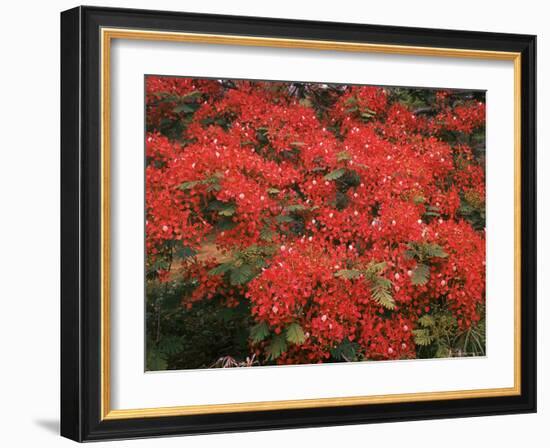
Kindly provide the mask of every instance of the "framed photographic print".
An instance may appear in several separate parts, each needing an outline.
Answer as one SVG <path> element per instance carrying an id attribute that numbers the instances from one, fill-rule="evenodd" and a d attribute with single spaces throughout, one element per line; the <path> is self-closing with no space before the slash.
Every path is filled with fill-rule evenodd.
<path id="1" fill-rule="evenodd" d="M 62 323 L 61 434 L 76 441 L 536 412 L 536 319 L 535 36 L 86 7 L 78 7 L 61 14 Z"/>

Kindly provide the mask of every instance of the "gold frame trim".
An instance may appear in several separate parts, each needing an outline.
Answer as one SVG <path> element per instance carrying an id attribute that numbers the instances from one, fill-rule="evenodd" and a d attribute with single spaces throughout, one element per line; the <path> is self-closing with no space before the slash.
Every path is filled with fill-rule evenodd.
<path id="1" fill-rule="evenodd" d="M 102 420 L 193 415 L 253 411 L 295 409 L 389 403 L 510 396 L 521 395 L 521 212 L 521 53 L 507 52 L 362 43 L 223 35 L 149 31 L 130 29 L 101 28 L 101 187 L 101 341 L 101 399 L 100 411 Z M 360 396 L 329 398 L 252 402 L 209 405 L 195 405 L 116 410 L 110 408 L 111 389 L 110 350 L 110 51 L 112 39 L 121 39 L 267 47 L 392 54 L 420 56 L 449 57 L 514 61 L 514 67 L 514 282 L 514 387 L 505 388 Z"/>

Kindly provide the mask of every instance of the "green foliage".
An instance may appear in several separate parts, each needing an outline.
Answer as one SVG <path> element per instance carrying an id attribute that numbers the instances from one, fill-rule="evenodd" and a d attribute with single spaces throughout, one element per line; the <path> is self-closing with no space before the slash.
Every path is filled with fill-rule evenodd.
<path id="1" fill-rule="evenodd" d="M 485 355 L 485 321 L 484 319 L 465 330 L 460 330 L 456 319 L 447 308 L 444 302 L 433 304 L 431 312 L 421 316 L 418 320 L 418 327 L 413 330 L 414 339 L 417 346 L 417 358 L 442 358 L 460 356 L 481 356 Z M 480 310 L 480 314 L 485 315 L 484 310 Z"/>
<path id="2" fill-rule="evenodd" d="M 378 263 L 373 261 L 363 268 L 361 269 L 356 268 L 352 269 L 344 269 L 337 271 L 334 275 L 338 278 L 342 278 L 350 280 L 362 278 L 369 283 L 372 297 L 375 302 L 381 306 L 389 310 L 395 309 L 395 301 L 392 295 L 392 282 L 388 279 L 382 276 L 382 272 L 386 266 L 386 262 L 380 262 Z"/>
<path id="3" fill-rule="evenodd" d="M 267 359 L 272 361 L 280 357 L 288 348 L 286 340 L 284 335 L 276 335 L 272 338 L 267 351 Z"/>
<path id="4" fill-rule="evenodd" d="M 296 323 L 291 323 L 286 329 L 286 337 L 287 341 L 297 345 L 301 345 L 306 339 L 304 332 L 301 326 Z"/>
<path id="5" fill-rule="evenodd" d="M 250 281 L 255 275 L 253 271 L 253 266 L 246 264 L 241 265 L 233 267 L 230 272 L 230 281 L 231 285 L 235 286 L 244 284 Z"/>
<path id="6" fill-rule="evenodd" d="M 218 275 L 222 275 L 232 270 L 233 268 L 233 264 L 229 262 L 225 263 L 223 263 L 211 269 L 208 273 L 213 276 Z"/>
<path id="7" fill-rule="evenodd" d="M 423 285 L 427 283 L 429 279 L 430 274 L 430 270 L 429 266 L 425 264 L 420 263 L 414 268 L 411 280 L 412 284 L 417 285 Z"/>
<path id="8" fill-rule="evenodd" d="M 294 204 L 292 205 L 291 205 L 284 207 L 284 211 L 285 210 L 289 212 L 294 212 L 306 210 L 306 208 L 304 205 L 300 204 Z"/>
<path id="9" fill-rule="evenodd" d="M 212 200 L 207 206 L 207 210 L 211 211 L 215 211 L 220 216 L 229 217 L 235 214 L 236 210 L 236 205 L 232 202 L 225 202 L 216 200 Z"/>
<path id="10" fill-rule="evenodd" d="M 218 212 L 219 215 L 224 216 L 231 216 L 235 213 L 236 209 L 234 205 L 228 205 L 227 207 L 219 211 Z"/>
<path id="11" fill-rule="evenodd" d="M 275 218 L 278 223 L 291 223 L 296 221 L 295 217 L 294 217 L 290 215 L 279 215 Z"/>
<path id="12" fill-rule="evenodd" d="M 486 223 L 486 219 L 485 204 L 473 195 L 468 195 L 462 194 L 460 206 L 458 211 L 461 216 L 467 221 L 477 230 L 484 230 Z"/>
<path id="13" fill-rule="evenodd" d="M 440 245 L 433 243 L 425 243 L 411 242 L 407 244 L 409 249 L 405 253 L 406 256 L 411 259 L 415 259 L 421 263 L 429 261 L 429 259 L 434 258 L 445 258 L 449 256 Z"/>
<path id="14" fill-rule="evenodd" d="M 386 266 L 386 262 L 373 262 L 369 263 L 364 270 L 365 279 L 370 283 L 371 294 L 373 299 L 380 305 L 385 308 L 391 310 L 395 308 L 395 302 L 392 296 L 391 290 L 392 286 L 392 282 L 381 275 Z"/>
<path id="15" fill-rule="evenodd" d="M 426 210 L 422 216 L 422 218 L 425 222 L 430 223 L 433 219 L 438 218 L 441 216 L 439 207 L 431 205 L 426 205 Z"/>
<path id="16" fill-rule="evenodd" d="M 165 116 L 160 123 L 160 129 L 158 129 L 161 133 L 171 139 L 175 140 L 179 139 L 184 131 L 192 120 L 195 112 L 197 111 L 201 104 L 202 93 L 198 91 L 194 91 L 182 96 L 166 92 L 157 92 L 155 100 L 149 101 L 148 107 L 154 108 L 159 104 L 166 104 L 170 106 L 172 111 L 175 115 L 174 117 Z M 148 131 L 154 130 L 148 127 Z"/>
<path id="17" fill-rule="evenodd" d="M 235 228 L 237 224 L 230 218 L 232 217 L 226 217 L 217 221 L 215 225 L 215 229 L 218 231 L 224 231 L 231 230 Z"/>
<path id="18" fill-rule="evenodd" d="M 430 264 L 434 258 L 445 258 L 449 256 L 440 245 L 433 243 L 426 243 L 410 242 L 408 244 L 408 248 L 405 252 L 405 256 L 410 259 L 415 259 L 417 262 L 417 266 L 413 269 L 413 273 L 411 279 L 412 284 L 417 285 L 425 285 L 428 281 L 430 277 Z"/>
<path id="19" fill-rule="evenodd" d="M 362 270 L 358 269 L 345 269 L 337 271 L 334 275 L 338 278 L 353 279 L 356 279 L 364 275 Z"/>
<path id="20" fill-rule="evenodd" d="M 390 94 L 391 99 L 402 104 L 413 111 L 418 111 L 419 109 L 425 112 L 432 112 L 429 110 L 423 110 L 430 107 L 430 105 L 435 103 L 435 92 L 429 89 L 423 89 L 401 88 L 397 87 L 391 89 Z"/>
<path id="21" fill-rule="evenodd" d="M 185 191 L 190 190 L 194 188 L 198 185 L 209 185 L 209 191 L 215 190 L 219 192 L 220 186 L 220 180 L 223 176 L 217 173 L 205 179 L 197 180 L 193 180 L 186 182 L 181 183 L 178 187 L 180 190 Z"/>
<path id="22" fill-rule="evenodd" d="M 245 249 L 233 253 L 231 260 L 220 264 L 209 271 L 209 275 L 217 276 L 218 275 L 226 276 L 226 278 L 232 286 L 236 286 L 246 284 L 254 278 L 266 264 L 266 259 L 270 257 L 274 252 L 273 248 L 269 246 L 262 246 L 252 245 Z"/>
<path id="23" fill-rule="evenodd" d="M 175 247 L 174 252 L 174 256 L 177 258 L 183 259 L 195 256 L 197 253 L 196 251 L 189 247 L 181 245 L 181 243 Z"/>
<path id="24" fill-rule="evenodd" d="M 157 350 L 153 347 L 149 347 L 147 350 L 146 365 L 146 370 L 150 371 L 167 370 L 168 366 L 167 356 L 163 353 Z"/>
<path id="25" fill-rule="evenodd" d="M 484 356 L 486 352 L 485 347 L 486 334 L 485 319 L 482 319 L 478 324 L 458 333 L 453 341 L 454 351 L 458 351 L 461 356 Z"/>
<path id="26" fill-rule="evenodd" d="M 414 331 L 413 329 L 414 339 L 416 344 L 422 346 L 427 346 L 429 345 L 434 341 L 434 337 L 431 333 L 429 329 L 415 329 Z"/>
<path id="27" fill-rule="evenodd" d="M 260 238 L 264 241 L 268 242 L 272 242 L 273 238 L 273 237 L 275 234 L 273 230 L 268 226 L 264 226 L 260 232 Z"/>
<path id="28" fill-rule="evenodd" d="M 372 297 L 378 304 L 387 309 L 391 310 L 395 309 L 396 305 L 391 292 L 391 287 L 392 285 L 390 281 L 386 279 L 378 276 L 371 287 L 371 293 Z"/>
<path id="29" fill-rule="evenodd" d="M 345 174 L 346 170 L 343 168 L 339 168 L 337 169 L 332 171 L 324 176 L 324 179 L 328 181 L 336 180 L 340 178 Z"/>
<path id="30" fill-rule="evenodd" d="M 419 318 L 418 322 L 422 327 L 427 328 L 433 327 L 437 324 L 436 323 L 435 319 L 430 315 L 429 314 L 425 314 Z"/>
<path id="31" fill-rule="evenodd" d="M 200 181 L 198 180 L 196 181 L 191 181 L 183 182 L 178 188 L 181 190 L 188 190 L 193 188 L 198 185 L 202 183 L 204 181 Z"/>
<path id="32" fill-rule="evenodd" d="M 330 350 L 331 357 L 338 361 L 342 361 L 351 362 L 359 360 L 360 349 L 360 345 L 354 342 L 350 342 L 347 338 L 338 345 Z"/>
<path id="33" fill-rule="evenodd" d="M 264 340 L 269 336 L 270 332 L 269 327 L 266 322 L 261 322 L 251 327 L 250 333 L 250 337 L 253 343 L 258 343 Z"/>
<path id="34" fill-rule="evenodd" d="M 422 204 L 426 202 L 426 199 L 422 196 L 418 196 L 420 195 L 413 197 L 413 202 L 418 205 L 418 204 Z"/>
<path id="35" fill-rule="evenodd" d="M 337 153 L 337 161 L 344 161 L 351 160 L 351 157 L 349 153 L 345 151 L 344 151 Z"/>
<path id="36" fill-rule="evenodd" d="M 229 308 L 217 298 L 196 302 L 190 310 L 180 305 L 182 300 L 194 287 L 193 281 L 189 283 L 179 282 L 167 286 L 148 281 L 148 288 L 146 314 L 147 347 L 146 354 L 146 370 L 162 370 L 202 368 L 210 368 L 217 359 L 228 355 L 236 360 L 244 362 L 250 355 L 249 346 L 250 327 L 253 323 L 248 305 L 244 303 L 234 308 Z M 173 296 L 174 300 L 169 299 Z"/>
<path id="37" fill-rule="evenodd" d="M 420 353 L 430 353 L 430 357 L 448 357 L 450 353 L 450 338 L 456 329 L 456 321 L 452 315 L 445 309 L 441 309 L 436 307 L 436 311 L 431 314 L 426 314 L 420 317 L 418 321 L 419 327 L 413 330 L 415 344 L 425 351 Z"/>
<path id="38" fill-rule="evenodd" d="M 357 99 L 355 96 L 353 96 L 347 99 L 346 104 L 348 107 L 346 110 L 347 113 L 352 113 L 358 116 L 363 122 L 367 122 L 371 119 L 376 116 L 376 112 L 366 106 L 361 108 Z"/>

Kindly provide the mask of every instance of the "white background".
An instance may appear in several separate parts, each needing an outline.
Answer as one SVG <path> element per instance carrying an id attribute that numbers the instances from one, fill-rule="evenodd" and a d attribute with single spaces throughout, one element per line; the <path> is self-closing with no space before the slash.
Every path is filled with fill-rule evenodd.
<path id="1" fill-rule="evenodd" d="M 1 219 L 0 224 L 1 271 L 0 296 L 3 306 L 0 316 L 1 365 L 0 376 L 0 440 L 4 446 L 69 446 L 72 442 L 58 438 L 59 353 L 59 12 L 77 4 L 69 1 L 21 2 L 3 4 L 1 33 L 2 67 L 0 74 L 2 93 L 2 107 L 0 111 L 2 158 L 0 180 Z M 550 187 L 548 155 L 544 153 L 545 124 L 549 121 L 550 96 L 545 84 L 546 70 L 550 61 L 545 38 L 550 32 L 543 1 L 483 2 L 466 0 L 459 2 L 422 1 L 360 2 L 356 0 L 308 1 L 279 0 L 274 2 L 228 0 L 192 2 L 161 0 L 154 1 L 103 1 L 88 4 L 203 12 L 386 24 L 538 34 L 539 124 L 538 135 L 539 157 L 539 230 L 549 223 L 550 205 L 542 206 Z M 550 251 L 550 238 L 541 231 L 539 237 L 539 414 L 532 415 L 399 423 L 315 429 L 131 441 L 96 446 L 164 447 L 185 445 L 190 447 L 227 446 L 254 446 L 271 447 L 308 445 L 325 446 L 348 443 L 410 447 L 517 446 L 546 447 L 550 438 L 550 396 L 544 376 L 548 371 L 548 355 L 549 331 L 542 331 L 541 322 L 550 320 L 549 306 L 544 306 L 543 299 L 548 294 L 550 270 L 544 253 Z"/>
<path id="2" fill-rule="evenodd" d="M 513 62 L 370 54 L 267 48 L 115 40 L 111 48 L 112 136 L 112 250 L 111 254 L 112 407 L 117 409 L 302 399 L 513 387 L 514 233 L 514 145 Z M 212 77 L 318 81 L 463 88 L 487 90 L 487 227 L 490 231 L 487 236 L 487 356 L 478 358 L 352 363 L 233 369 L 144 372 L 144 246 L 143 209 L 144 205 L 143 134 L 135 130 L 144 128 L 143 103 L 144 76 L 148 73 Z"/>

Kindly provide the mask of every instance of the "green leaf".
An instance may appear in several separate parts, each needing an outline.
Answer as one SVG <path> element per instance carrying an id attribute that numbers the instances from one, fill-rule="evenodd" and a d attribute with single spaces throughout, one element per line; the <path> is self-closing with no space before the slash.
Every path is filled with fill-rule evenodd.
<path id="1" fill-rule="evenodd" d="M 178 186 L 178 189 L 185 191 L 193 188 L 198 185 L 204 185 L 202 184 L 210 185 L 209 191 L 213 190 L 218 190 L 220 186 L 219 187 L 219 182 L 221 175 L 216 174 L 202 180 L 188 181 L 183 183 Z M 222 202 L 220 201 L 213 201 L 216 202 Z"/>
<path id="2" fill-rule="evenodd" d="M 429 211 L 425 212 L 423 216 L 430 217 L 438 217 L 441 215 L 437 212 L 434 212 Z"/>
<path id="3" fill-rule="evenodd" d="M 281 223 L 285 223 L 294 222 L 295 220 L 296 219 L 291 216 L 287 215 L 280 215 L 275 218 L 277 222 Z"/>
<path id="4" fill-rule="evenodd" d="M 174 113 L 179 113 L 183 112 L 186 113 L 192 113 L 196 111 L 200 106 L 200 105 L 193 103 L 182 103 L 172 109 Z"/>
<path id="5" fill-rule="evenodd" d="M 197 252 L 189 247 L 185 246 L 179 246 L 175 251 L 174 255 L 179 258 L 183 258 L 183 259 L 194 256 L 198 253 Z"/>
<path id="6" fill-rule="evenodd" d="M 217 222 L 215 226 L 218 231 L 223 231 L 235 229 L 234 228 L 238 225 L 230 219 L 221 219 L 221 220 Z"/>
<path id="7" fill-rule="evenodd" d="M 326 169 L 327 168 L 322 166 L 318 166 L 311 169 L 311 171 L 315 173 L 320 172 L 324 172 Z"/>
<path id="8" fill-rule="evenodd" d="M 273 195 L 280 193 L 280 190 L 276 188 L 272 187 L 271 187 L 267 189 L 268 194 L 275 194 Z"/>
<path id="9" fill-rule="evenodd" d="M 406 249 L 404 253 L 405 258 L 411 260 L 419 256 L 419 253 L 415 250 L 417 249 Z"/>
<path id="10" fill-rule="evenodd" d="M 220 216 L 231 216 L 235 213 L 236 209 L 235 204 L 231 203 L 224 202 L 216 200 L 212 200 L 208 205 L 206 209 L 210 211 L 217 211 Z"/>
<path id="11" fill-rule="evenodd" d="M 165 354 L 159 351 L 152 348 L 149 348 L 147 352 L 147 365 L 146 367 L 148 371 L 166 370 L 167 366 L 168 366 L 167 357 Z"/>
<path id="12" fill-rule="evenodd" d="M 286 206 L 285 209 L 287 211 L 292 212 L 305 210 L 306 208 L 304 205 L 300 204 L 294 204 L 292 205 Z"/>
<path id="13" fill-rule="evenodd" d="M 286 337 L 287 341 L 297 345 L 301 345 L 306 339 L 304 332 L 300 325 L 296 323 L 292 323 L 287 327 L 286 332 Z"/>
<path id="14" fill-rule="evenodd" d="M 250 330 L 250 337 L 253 343 L 258 343 L 262 341 L 268 337 L 270 333 L 269 327 L 268 326 L 266 322 L 260 322 L 252 327 Z"/>
<path id="15" fill-rule="evenodd" d="M 182 349 L 184 345 L 182 339 L 177 336 L 166 336 L 161 339 L 158 345 L 157 350 L 163 354 L 170 355 L 174 355 L 179 353 Z"/>
<path id="16" fill-rule="evenodd" d="M 234 205 L 230 204 L 227 207 L 219 211 L 218 214 L 222 216 L 231 216 L 235 214 L 236 208 Z"/>
<path id="17" fill-rule="evenodd" d="M 247 264 L 243 264 L 242 266 L 233 268 L 230 272 L 230 281 L 231 285 L 235 286 L 244 284 L 251 280 L 254 276 L 251 266 Z"/>
<path id="18" fill-rule="evenodd" d="M 434 338 L 427 329 L 416 329 L 412 331 L 412 332 L 414 336 L 415 343 L 418 345 L 423 346 L 427 346 L 431 344 L 433 342 Z"/>
<path id="19" fill-rule="evenodd" d="M 288 348 L 287 343 L 283 335 L 277 335 L 273 337 L 267 350 L 268 360 L 274 360 L 280 357 Z"/>
<path id="20" fill-rule="evenodd" d="M 427 265 L 419 263 L 413 271 L 411 281 L 413 285 L 424 285 L 428 282 L 430 274 L 430 269 Z"/>
<path id="21" fill-rule="evenodd" d="M 203 94 L 199 91 L 197 90 L 195 91 L 194 91 L 187 93 L 180 98 L 184 99 L 195 99 L 201 96 Z"/>
<path id="22" fill-rule="evenodd" d="M 331 356 L 335 359 L 341 361 L 355 361 L 357 356 L 357 352 L 360 346 L 357 343 L 348 341 L 347 339 L 343 341 L 338 345 L 330 350 Z"/>
<path id="23" fill-rule="evenodd" d="M 438 345 L 438 347 L 434 356 L 436 358 L 447 358 L 451 356 L 449 348 L 443 345 Z"/>
<path id="24" fill-rule="evenodd" d="M 345 269 L 337 271 L 334 275 L 334 276 L 338 278 L 353 279 L 359 278 L 362 274 L 363 276 L 363 271 L 356 269 Z"/>
<path id="25" fill-rule="evenodd" d="M 346 168 L 341 168 L 334 170 L 324 176 L 324 179 L 329 181 L 338 179 L 344 175 L 346 170 L 344 169 Z"/>
<path id="26" fill-rule="evenodd" d="M 225 202 L 217 200 L 211 200 L 213 201 L 209 202 L 206 208 L 209 211 L 219 211 L 224 209 L 231 205 L 230 203 Z"/>
<path id="27" fill-rule="evenodd" d="M 236 313 L 234 308 L 226 308 L 224 307 L 217 312 L 217 315 L 223 323 L 227 323 L 229 322 L 235 317 Z"/>
<path id="28" fill-rule="evenodd" d="M 176 294 L 169 294 L 161 298 L 160 305 L 163 311 L 170 311 L 181 307 L 181 296 Z"/>
<path id="29" fill-rule="evenodd" d="M 260 232 L 260 238 L 264 241 L 268 242 L 272 242 L 274 234 L 274 232 L 268 226 L 264 226 Z"/>
<path id="30" fill-rule="evenodd" d="M 377 275 L 386 267 L 386 262 L 379 262 L 377 263 L 373 261 L 372 262 L 371 261 L 367 267 L 366 272 L 367 277 L 368 276 Z"/>
<path id="31" fill-rule="evenodd" d="M 443 258 L 447 257 L 448 255 L 440 245 L 433 243 L 421 243 L 411 242 L 407 244 L 409 248 L 405 253 L 405 256 L 410 259 L 415 258 L 420 262 L 423 262 L 427 259 L 436 257 Z"/>
<path id="32" fill-rule="evenodd" d="M 201 184 L 203 182 L 199 180 L 195 180 L 197 181 L 191 181 L 185 182 L 179 185 L 178 188 L 183 191 L 191 189 L 197 185 Z"/>
<path id="33" fill-rule="evenodd" d="M 223 263 L 211 269 L 208 273 L 210 275 L 222 275 L 234 268 L 233 267 L 233 264 L 229 262 L 225 263 Z"/>
<path id="34" fill-rule="evenodd" d="M 423 327 L 432 327 L 435 325 L 435 321 L 433 317 L 429 315 L 426 314 L 419 318 L 418 323 Z"/>
<path id="35" fill-rule="evenodd" d="M 371 294 L 374 301 L 383 307 L 390 310 L 395 309 L 396 305 L 391 293 L 390 289 L 385 282 L 375 282 L 371 287 Z"/>
<path id="36" fill-rule="evenodd" d="M 363 112 L 362 111 L 361 116 L 364 120 L 367 120 L 373 117 L 374 115 L 375 117 L 375 114 L 367 112 Z"/>
<path id="37" fill-rule="evenodd" d="M 343 161 L 350 160 L 351 158 L 350 154 L 346 151 L 342 151 L 337 154 L 337 160 L 339 161 Z"/>
<path id="38" fill-rule="evenodd" d="M 443 258 L 448 257 L 448 254 L 444 251 L 442 247 L 436 244 L 425 244 L 423 247 L 425 248 L 426 254 L 429 257 L 436 257 Z"/>

